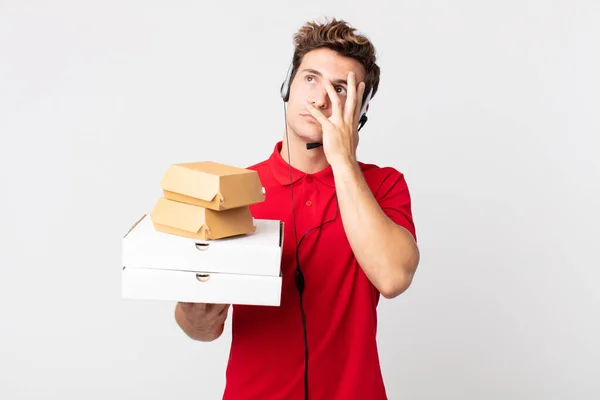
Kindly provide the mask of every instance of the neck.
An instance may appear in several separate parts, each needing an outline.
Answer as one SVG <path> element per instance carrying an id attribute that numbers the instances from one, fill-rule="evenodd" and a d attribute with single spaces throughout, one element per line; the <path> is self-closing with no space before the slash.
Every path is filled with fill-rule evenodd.
<path id="1" fill-rule="evenodd" d="M 308 174 L 315 173 L 329 167 L 324 151 L 322 146 L 317 148 L 308 150 L 305 146 L 308 142 L 297 136 L 288 126 L 288 138 L 285 137 L 285 131 L 283 136 L 282 148 L 280 153 L 283 159 L 296 169 Z M 289 153 L 290 157 L 288 160 L 288 139 L 289 141 Z"/>

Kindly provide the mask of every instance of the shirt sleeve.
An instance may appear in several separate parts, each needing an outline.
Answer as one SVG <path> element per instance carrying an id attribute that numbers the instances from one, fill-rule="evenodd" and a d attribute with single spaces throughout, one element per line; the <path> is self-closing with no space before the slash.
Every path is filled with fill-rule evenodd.
<path id="1" fill-rule="evenodd" d="M 411 197 L 409 189 L 404 176 L 402 173 L 392 168 L 387 168 L 387 173 L 375 193 L 375 196 L 384 213 L 394 222 L 408 230 L 413 236 L 415 240 L 417 239 L 415 226 L 412 213 Z"/>

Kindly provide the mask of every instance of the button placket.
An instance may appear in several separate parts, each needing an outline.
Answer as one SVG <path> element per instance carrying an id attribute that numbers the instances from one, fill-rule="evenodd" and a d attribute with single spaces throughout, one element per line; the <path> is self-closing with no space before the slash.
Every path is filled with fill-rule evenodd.
<path id="1" fill-rule="evenodd" d="M 310 175 L 306 175 L 305 180 L 306 183 L 310 185 L 313 181 L 313 177 Z M 306 206 L 309 207 L 312 205 L 312 201 L 311 200 L 307 200 L 305 203 Z M 313 188 L 308 191 L 308 192 L 312 193 L 314 189 L 315 188 Z"/>

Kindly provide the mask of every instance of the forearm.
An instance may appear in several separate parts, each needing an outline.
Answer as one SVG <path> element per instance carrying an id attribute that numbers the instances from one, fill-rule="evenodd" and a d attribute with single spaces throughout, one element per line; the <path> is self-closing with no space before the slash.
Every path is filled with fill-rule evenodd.
<path id="1" fill-rule="evenodd" d="M 357 261 L 364 271 L 368 278 L 384 297 L 391 298 L 403 293 L 410 285 L 419 260 L 419 252 L 412 234 L 392 221 L 381 209 L 365 180 L 358 164 L 350 160 L 345 162 L 332 165 L 341 215 L 346 234 Z"/>
<path id="2" fill-rule="evenodd" d="M 209 329 L 199 329 L 196 327 L 200 324 L 193 324 L 185 318 L 185 316 L 179 304 L 177 304 L 175 312 L 175 318 L 177 323 L 187 336 L 188 335 L 191 339 L 204 342 L 208 342 L 213 341 L 220 337 L 223 332 L 224 328 L 224 322 L 222 325 Z"/>

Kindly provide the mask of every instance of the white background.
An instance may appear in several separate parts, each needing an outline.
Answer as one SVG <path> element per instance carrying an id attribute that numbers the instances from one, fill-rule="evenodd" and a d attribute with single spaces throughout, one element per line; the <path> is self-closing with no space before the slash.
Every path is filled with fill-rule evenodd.
<path id="1" fill-rule="evenodd" d="M 220 399 L 230 340 L 229 328 L 219 341 L 207 344 L 190 341 L 174 324 L 174 304 L 120 299 L 121 236 L 160 196 L 159 180 L 170 163 L 209 160 L 244 166 L 266 159 L 283 133 L 283 107 L 277 93 L 292 56 L 292 35 L 307 19 L 344 18 L 372 39 L 380 56 L 381 87 L 371 104 L 369 122 L 361 133 L 360 159 L 404 171 L 411 190 L 423 261 L 411 289 L 402 296 L 381 302 L 379 343 L 384 374 L 390 399 L 600 399 L 600 248 L 600 126 L 598 115 L 600 108 L 600 4 L 596 1 L 327 1 L 256 1 L 219 2 L 182 1 L 43 2 L 3 0 L 0 5 L 0 399 Z"/>

